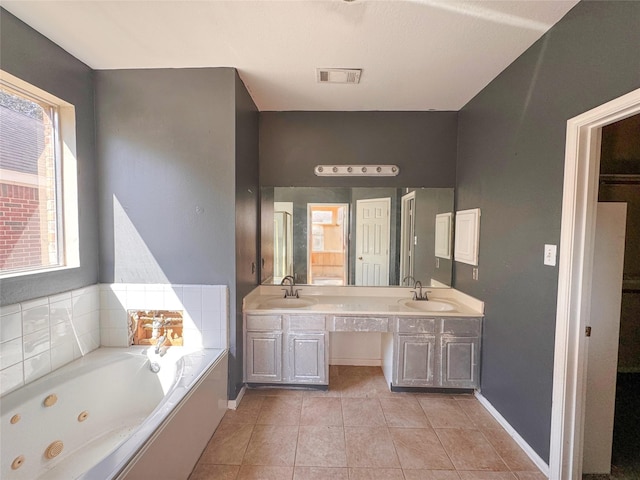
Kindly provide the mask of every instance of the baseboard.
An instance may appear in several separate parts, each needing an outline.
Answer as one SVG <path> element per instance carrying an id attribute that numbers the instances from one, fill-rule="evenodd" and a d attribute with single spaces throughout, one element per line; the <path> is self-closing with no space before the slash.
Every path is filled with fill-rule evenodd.
<path id="1" fill-rule="evenodd" d="M 228 408 L 232 410 L 236 410 L 240 403 L 244 395 L 246 390 L 246 386 L 243 386 L 237 396 L 236 399 L 232 400 L 228 400 Z"/>
<path id="2" fill-rule="evenodd" d="M 332 365 L 355 366 L 381 366 L 382 364 L 380 357 L 376 359 L 358 358 L 331 358 L 329 363 Z"/>
<path id="3" fill-rule="evenodd" d="M 493 406 L 483 395 L 476 390 L 475 395 L 478 400 L 505 430 L 522 449 L 543 474 L 548 478 L 550 470 L 548 465 L 530 446 L 516 431 L 508 422 Z"/>

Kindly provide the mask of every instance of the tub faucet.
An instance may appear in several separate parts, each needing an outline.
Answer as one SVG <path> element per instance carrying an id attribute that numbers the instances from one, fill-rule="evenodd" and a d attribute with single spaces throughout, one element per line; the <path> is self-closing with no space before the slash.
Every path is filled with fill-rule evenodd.
<path id="1" fill-rule="evenodd" d="M 162 347 L 166 340 L 166 335 L 161 335 L 157 340 L 155 348 L 155 353 L 158 354 L 159 354 Z"/>
<path id="2" fill-rule="evenodd" d="M 299 298 L 299 290 L 294 291 L 295 281 L 294 277 L 291 275 L 287 275 L 282 279 L 281 284 L 282 286 L 289 285 L 289 289 L 282 289 L 285 293 L 284 298 L 292 297 Z"/>
<path id="3" fill-rule="evenodd" d="M 413 300 L 422 301 L 427 301 L 428 299 L 426 289 L 423 293 L 423 289 L 422 284 L 420 281 L 415 281 L 414 288 L 413 292 L 412 290 L 413 296 Z"/>

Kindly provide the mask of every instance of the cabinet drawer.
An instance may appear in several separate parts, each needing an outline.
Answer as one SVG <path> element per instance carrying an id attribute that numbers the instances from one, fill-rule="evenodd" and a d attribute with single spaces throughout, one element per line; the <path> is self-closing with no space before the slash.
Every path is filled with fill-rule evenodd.
<path id="1" fill-rule="evenodd" d="M 389 332 L 389 317 L 376 317 L 354 316 L 334 316 L 333 323 L 334 331 L 338 332 L 342 331 L 349 332 Z"/>
<path id="2" fill-rule="evenodd" d="M 274 330 L 282 330 L 282 316 L 278 315 L 247 315 L 246 321 L 246 325 L 247 331 Z"/>
<path id="3" fill-rule="evenodd" d="M 398 333 L 435 333 L 436 329 L 436 318 L 421 318 L 401 317 L 395 319 L 395 328 Z"/>
<path id="4" fill-rule="evenodd" d="M 306 331 L 323 331 L 326 329 L 325 322 L 326 319 L 324 315 L 296 315 L 288 315 L 288 330 L 293 331 L 303 330 Z"/>
<path id="5" fill-rule="evenodd" d="M 441 332 L 442 334 L 453 335 L 480 336 L 481 330 L 481 318 L 442 318 L 442 327 Z"/>

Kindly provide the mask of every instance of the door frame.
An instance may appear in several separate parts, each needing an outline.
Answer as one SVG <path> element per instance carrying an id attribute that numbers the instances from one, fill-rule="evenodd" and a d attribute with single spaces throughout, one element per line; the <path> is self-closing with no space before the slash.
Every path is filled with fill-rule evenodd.
<path id="1" fill-rule="evenodd" d="M 589 297 L 591 286 L 600 159 L 600 151 L 602 127 L 631 116 L 640 113 L 640 88 L 571 119 L 567 123 L 562 213 L 559 262 L 554 361 L 549 471 L 549 479 L 580 479 L 582 473 L 585 395 L 586 391 L 586 345 L 584 331 L 590 316 Z"/>
<path id="2" fill-rule="evenodd" d="M 403 286 L 403 279 L 407 276 L 413 277 L 414 271 L 415 243 L 414 239 L 415 233 L 415 209 L 416 203 L 415 199 L 416 195 L 415 190 L 413 191 L 401 196 L 401 227 L 399 281 L 399 285 Z M 413 200 L 413 207 L 410 224 L 407 226 L 407 209 L 410 200 Z M 407 248 L 406 239 L 407 233 L 410 237 L 408 246 L 410 261 L 407 269 L 405 263 L 405 256 Z"/>

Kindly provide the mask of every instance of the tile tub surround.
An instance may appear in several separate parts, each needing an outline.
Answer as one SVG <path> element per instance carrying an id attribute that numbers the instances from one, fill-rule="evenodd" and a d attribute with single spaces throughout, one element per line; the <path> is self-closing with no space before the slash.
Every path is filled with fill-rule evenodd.
<path id="1" fill-rule="evenodd" d="M 99 347 L 128 347 L 128 309 L 168 309 L 184 311 L 184 338 L 185 346 L 196 348 L 228 348 L 228 288 L 224 286 L 200 285 L 98 284 L 75 290 L 6 306 L 0 307 L 0 396 L 33 381 Z"/>
<path id="2" fill-rule="evenodd" d="M 542 480 L 546 478 L 475 397 L 468 395 L 422 394 L 393 393 L 386 390 L 381 368 L 352 366 L 331 366 L 330 388 L 326 392 L 278 389 L 249 389 L 237 410 L 228 410 L 192 473 L 189 480 L 217 479 L 242 480 L 271 478 L 279 480 L 341 479 L 506 480 Z"/>
<path id="3" fill-rule="evenodd" d="M 100 298 L 98 285 L 83 288 L 47 297 L 40 298 L 12 305 L 0 307 L 0 394 L 4 394 L 31 382 L 64 365 L 100 347 L 100 325 L 99 320 Z"/>
<path id="4" fill-rule="evenodd" d="M 130 284 L 100 284 L 100 324 L 101 342 L 102 346 L 124 347 L 128 346 L 128 321 L 127 310 L 155 310 L 159 309 L 183 311 L 183 334 L 185 347 L 228 348 L 228 325 L 229 295 L 227 286 L 201 285 Z"/>

